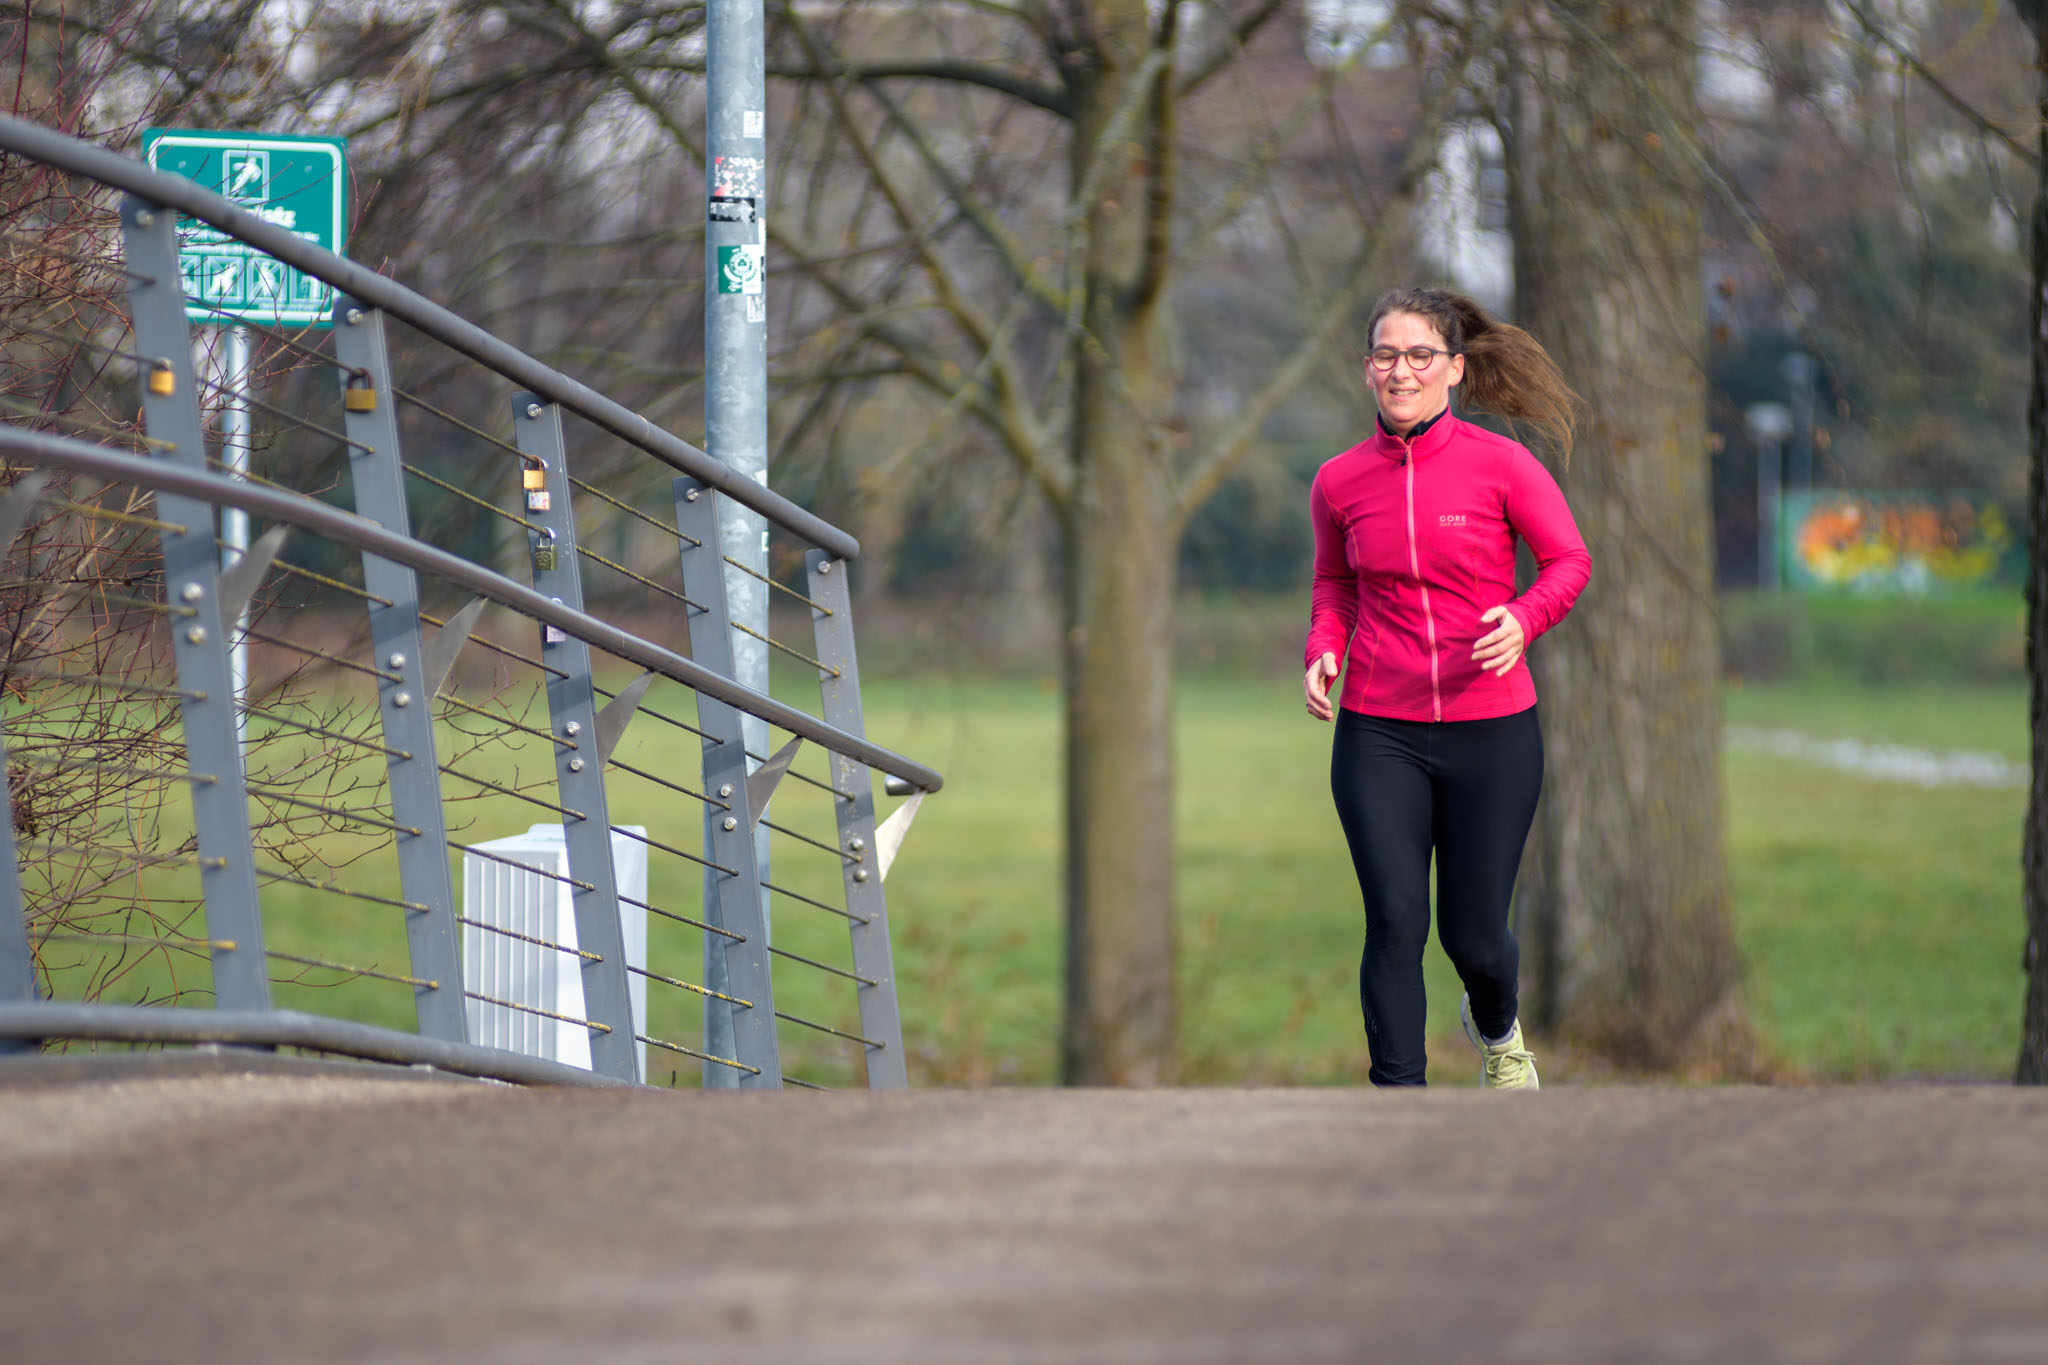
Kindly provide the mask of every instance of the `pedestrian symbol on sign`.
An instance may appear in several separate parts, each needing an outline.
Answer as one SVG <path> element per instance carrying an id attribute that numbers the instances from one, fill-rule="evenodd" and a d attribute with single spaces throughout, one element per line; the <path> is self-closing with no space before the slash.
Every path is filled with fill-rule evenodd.
<path id="1" fill-rule="evenodd" d="M 250 273 L 249 302 L 281 302 L 284 292 L 284 268 L 281 262 L 265 257 L 255 257 L 250 263 Z"/>
<path id="2" fill-rule="evenodd" d="M 205 299 L 214 303 L 238 303 L 242 301 L 241 283 L 242 263 L 240 257 L 212 257 L 205 260 L 203 282 Z"/>
<path id="3" fill-rule="evenodd" d="M 261 150 L 238 150 L 226 151 L 222 156 L 224 197 L 246 203 L 262 203 L 269 197 L 268 152 Z"/>

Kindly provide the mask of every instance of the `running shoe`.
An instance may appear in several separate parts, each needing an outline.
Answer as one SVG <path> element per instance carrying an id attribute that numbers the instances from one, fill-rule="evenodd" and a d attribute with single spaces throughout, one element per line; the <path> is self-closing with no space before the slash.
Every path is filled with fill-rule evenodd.
<path id="1" fill-rule="evenodd" d="M 1518 1019 L 1511 1027 L 1508 1037 L 1500 1043 L 1490 1044 L 1483 1039 L 1473 1019 L 1469 999 L 1468 995 L 1461 999 L 1460 1015 L 1465 1034 L 1482 1058 L 1481 1085 L 1491 1089 L 1540 1089 L 1534 1056 L 1525 1046 Z"/>

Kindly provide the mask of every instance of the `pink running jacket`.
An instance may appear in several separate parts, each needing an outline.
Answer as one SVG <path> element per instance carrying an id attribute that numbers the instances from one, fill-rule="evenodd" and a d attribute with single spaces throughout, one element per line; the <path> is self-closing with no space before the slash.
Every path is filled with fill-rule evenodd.
<path id="1" fill-rule="evenodd" d="M 1590 559 L 1565 499 L 1550 474 L 1524 446 L 1445 413 L 1411 442 L 1376 427 L 1374 436 L 1322 465 L 1311 488 L 1311 510 L 1315 536 L 1314 576 L 1304 669 L 1326 651 L 1344 662 L 1341 707 L 1363 714 L 1403 720 L 1452 721 L 1494 718 L 1526 710 L 1537 700 L 1525 658 L 1502 676 L 1483 670 L 1470 656 L 1477 640 L 1497 625 L 1480 621 L 1482 612 L 1504 603 L 1520 620 L 1529 644 L 1564 617 L 1589 579 Z M 1525 594 L 1514 596 L 1516 535 L 1530 545 L 1540 572 Z"/>

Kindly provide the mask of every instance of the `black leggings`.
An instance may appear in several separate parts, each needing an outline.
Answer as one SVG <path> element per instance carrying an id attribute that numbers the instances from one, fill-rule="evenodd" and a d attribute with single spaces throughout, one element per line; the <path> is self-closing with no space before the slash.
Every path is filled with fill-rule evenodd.
<path id="1" fill-rule="evenodd" d="M 1360 994 L 1375 1086 L 1423 1085 L 1426 1065 L 1423 954 L 1429 931 L 1429 873 L 1433 850 L 1437 856 L 1437 924 L 1442 945 L 1468 991 L 1475 1022 L 1487 1038 L 1504 1036 L 1516 1020 L 1519 949 L 1509 925 L 1512 889 L 1541 788 L 1543 757 L 1536 709 L 1477 721 L 1431 723 L 1385 719 L 1339 710 L 1332 760 L 1332 790 L 1363 895 L 1367 929 L 1360 970 Z"/>

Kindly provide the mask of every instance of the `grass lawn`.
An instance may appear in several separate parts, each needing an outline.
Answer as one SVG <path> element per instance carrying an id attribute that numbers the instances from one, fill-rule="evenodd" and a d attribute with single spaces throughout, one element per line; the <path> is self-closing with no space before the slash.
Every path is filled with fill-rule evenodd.
<path id="1" fill-rule="evenodd" d="M 2015 1049 L 2022 988 L 2017 850 L 2022 791 L 1889 785 L 1737 748 L 1727 763 L 1732 888 L 1754 1022 L 1789 1072 L 1825 1079 L 2006 1075 Z M 1363 1082 L 1355 984 L 1361 920 L 1354 880 L 1327 794 L 1328 729 L 1301 716 L 1294 680 L 1184 674 L 1178 696 L 1178 799 L 1183 1079 L 1196 1084 Z M 913 1077 L 920 1084 L 1046 1083 L 1056 1076 L 1060 975 L 1058 696 L 1046 683 L 930 675 L 869 683 L 869 733 L 945 772 L 947 788 L 927 803 L 888 882 L 897 971 Z M 1730 723 L 1930 747 L 2026 754 L 2025 702 L 2020 687 L 1864 689 L 1844 684 L 1733 688 L 1726 699 Z M 268 946 L 302 956 L 404 972 L 403 912 L 281 883 L 266 892 Z M 303 978 L 276 991 L 279 1004 L 409 1028 L 411 987 L 278 963 Z M 699 847 L 697 806 L 654 784 L 622 775 L 611 786 L 612 818 L 685 849 Z M 778 1007 L 850 1032 L 857 1023 L 847 983 L 785 961 L 777 966 Z M 1428 955 L 1435 1080 L 1469 1084 L 1473 1066 L 1455 1022 L 1456 981 L 1434 945 Z M 775 901 L 776 945 L 840 966 L 849 962 L 843 922 L 797 901 Z M 695 738 L 645 718 L 630 730 L 619 758 L 695 785 Z M 855 1080 L 853 1047 L 833 1037 L 785 1024 L 781 1033 L 791 1071 L 830 1084 Z M 351 890 L 397 894 L 388 848 L 350 862 L 363 840 L 328 834 L 315 843 Z M 510 797 L 489 795 L 450 808 L 471 841 L 522 831 L 548 813 Z M 832 856 L 779 839 L 775 879 L 795 891 L 836 901 Z M 699 998 L 658 982 L 649 985 L 651 1035 L 697 1046 Z M 681 859 L 655 852 L 648 900 L 697 917 L 702 873 Z M 657 918 L 650 932 L 655 971 L 699 981 L 699 931 Z M 791 780 L 777 793 L 777 821 L 832 842 L 824 796 Z M 547 770 L 537 742 L 477 752 L 458 765 L 503 782 Z M 107 998 L 164 990 L 162 955 L 147 955 Z M 697 1062 L 654 1051 L 650 1078 L 692 1083 Z M 691 716 L 685 695 L 649 701 L 671 715 Z M 74 997 L 83 973 L 65 972 L 58 993 Z M 72 944 L 61 955 L 80 960 L 98 950 Z M 821 771 L 813 752 L 797 768 Z"/>
<path id="2" fill-rule="evenodd" d="M 1827 1079 L 1869 1079 L 1900 1075 L 2005 1078 L 2015 1062 L 2022 997 L 2019 837 L 2025 799 L 2022 789 L 1932 788 L 1865 780 L 1739 749 L 1728 760 L 1731 871 L 1753 1016 L 1792 1066 Z M 1730 723 L 1798 729 L 1822 737 L 1994 752 L 2023 764 L 2028 747 L 2024 686 L 1884 689 L 1788 684 L 1732 690 L 1725 705 Z"/>
<path id="3" fill-rule="evenodd" d="M 2002 1077 L 2013 1063 L 2022 988 L 2017 847 L 2023 792 L 1920 788 L 1865 780 L 1766 755 L 1734 752 L 1727 764 L 1731 881 L 1754 1024 L 1789 1071 L 1831 1080 L 1907 1075 Z M 1178 694 L 1183 1077 L 1194 1083 L 1362 1081 L 1365 1064 L 1354 997 L 1360 918 L 1353 878 L 1327 794 L 1327 730 L 1300 717 L 1292 680 L 1184 677 Z M 1054 1074 L 1058 1017 L 1057 708 L 1051 691 L 1025 682 L 880 685 L 870 699 L 871 726 L 945 770 L 949 787 L 922 816 L 891 889 L 911 1046 L 933 1081 L 1044 1081 Z M 2022 759 L 2026 751 L 2025 701 L 2020 687 L 1868 689 L 1842 685 L 1746 687 L 1728 694 L 1729 721 L 1841 738 L 1992 751 Z M 1428 959 L 1435 1077 L 1462 1082 L 1471 1066 L 1455 1022 L 1456 979 L 1433 944 Z"/>

